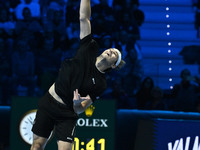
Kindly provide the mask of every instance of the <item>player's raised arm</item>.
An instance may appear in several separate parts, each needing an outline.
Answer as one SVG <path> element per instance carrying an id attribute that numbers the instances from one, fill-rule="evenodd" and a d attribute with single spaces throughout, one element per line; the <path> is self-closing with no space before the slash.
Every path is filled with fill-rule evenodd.
<path id="1" fill-rule="evenodd" d="M 90 0 L 81 0 L 79 14 L 80 12 L 79 20 L 80 18 L 80 39 L 82 39 L 86 36 L 90 34 L 91 34 L 91 26 L 90 21 L 91 13 L 91 9 Z"/>

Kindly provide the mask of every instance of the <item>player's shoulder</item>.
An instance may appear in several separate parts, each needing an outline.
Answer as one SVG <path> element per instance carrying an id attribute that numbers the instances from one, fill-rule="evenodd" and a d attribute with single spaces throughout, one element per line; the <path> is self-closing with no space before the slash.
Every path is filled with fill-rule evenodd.
<path id="1" fill-rule="evenodd" d="M 80 43 L 82 44 L 85 44 L 92 41 L 92 36 L 93 35 L 89 34 L 84 37 L 85 38 L 80 39 Z"/>

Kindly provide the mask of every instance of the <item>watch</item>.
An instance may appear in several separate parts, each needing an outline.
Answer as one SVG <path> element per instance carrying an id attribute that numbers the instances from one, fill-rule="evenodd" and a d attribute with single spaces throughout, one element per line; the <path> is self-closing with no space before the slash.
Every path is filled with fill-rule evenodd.
<path id="1" fill-rule="evenodd" d="M 26 143 L 31 145 L 33 142 L 33 132 L 31 131 L 33 124 L 36 114 L 36 111 L 38 110 L 34 109 L 32 110 L 31 110 L 25 113 L 21 120 L 20 119 L 19 128 L 19 132 L 21 137 Z"/>

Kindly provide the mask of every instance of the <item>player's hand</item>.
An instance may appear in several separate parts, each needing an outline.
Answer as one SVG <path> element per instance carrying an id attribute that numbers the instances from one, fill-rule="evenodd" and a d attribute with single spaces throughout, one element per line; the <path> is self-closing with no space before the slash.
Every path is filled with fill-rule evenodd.
<path id="1" fill-rule="evenodd" d="M 74 105 L 78 105 L 82 103 L 81 102 L 85 100 L 90 99 L 90 97 L 89 96 L 83 97 L 82 98 L 78 92 L 78 90 L 77 88 L 74 92 L 74 96 L 73 99 Z"/>
<path id="2" fill-rule="evenodd" d="M 78 90 L 77 88 L 74 92 L 74 93 L 73 101 L 77 101 L 80 100 L 80 93 L 79 95 Z"/>

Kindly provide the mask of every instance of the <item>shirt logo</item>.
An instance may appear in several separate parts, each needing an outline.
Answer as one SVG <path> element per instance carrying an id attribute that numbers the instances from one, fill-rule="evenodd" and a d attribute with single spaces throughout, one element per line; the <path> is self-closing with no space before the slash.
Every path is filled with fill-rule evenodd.
<path id="1" fill-rule="evenodd" d="M 68 140 L 72 140 L 72 138 L 68 137 L 67 138 Z"/>

